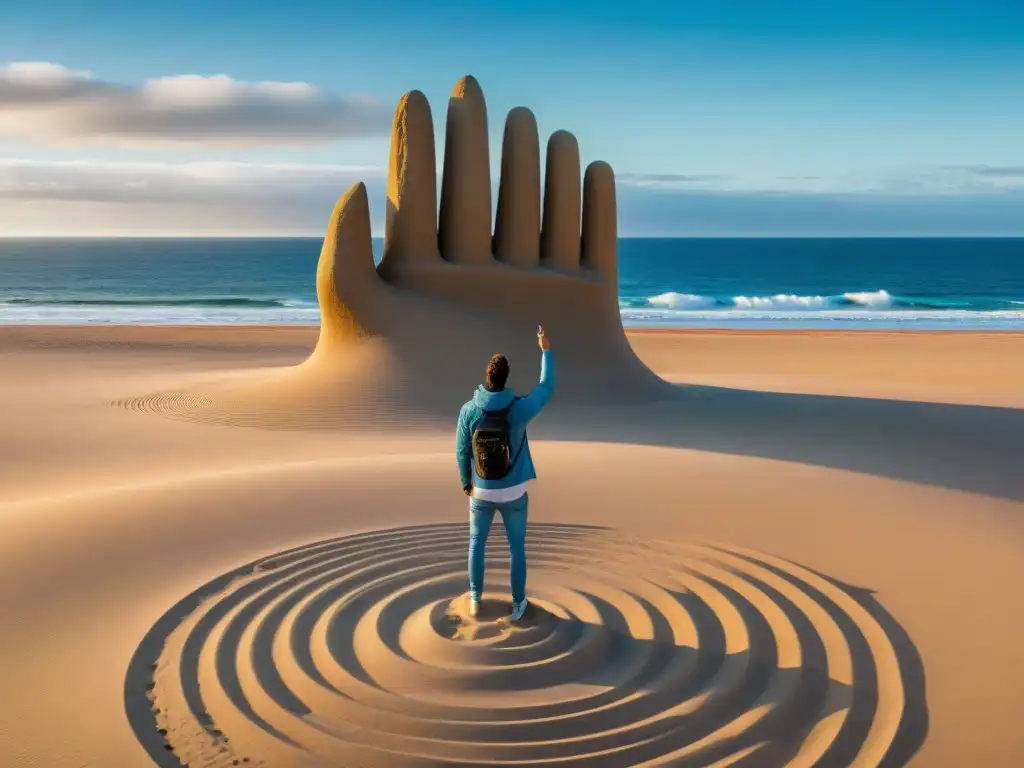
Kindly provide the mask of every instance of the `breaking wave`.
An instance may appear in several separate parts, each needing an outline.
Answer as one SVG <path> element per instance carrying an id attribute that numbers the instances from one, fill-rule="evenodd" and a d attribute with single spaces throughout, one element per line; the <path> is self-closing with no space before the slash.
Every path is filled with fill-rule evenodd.
<path id="1" fill-rule="evenodd" d="M 946 296 L 915 297 L 894 295 L 883 289 L 869 291 L 852 291 L 830 295 L 791 294 L 717 296 L 682 292 L 669 292 L 647 297 L 620 297 L 620 310 L 626 326 L 711 327 L 791 327 L 812 328 L 843 327 L 877 328 L 1024 329 L 1024 300 Z"/>
<path id="2" fill-rule="evenodd" d="M 767 296 L 753 296 L 741 295 L 730 297 L 719 297 L 687 293 L 669 292 L 650 297 L 643 300 L 648 306 L 680 310 L 703 309 L 712 308 L 767 311 L 776 310 L 825 310 L 846 307 L 885 308 L 904 306 L 909 308 L 940 307 L 920 299 L 900 299 L 893 297 L 885 289 L 873 291 L 858 291 L 829 296 L 817 295 L 779 294 Z M 639 302 L 626 300 L 625 307 L 635 307 Z"/>

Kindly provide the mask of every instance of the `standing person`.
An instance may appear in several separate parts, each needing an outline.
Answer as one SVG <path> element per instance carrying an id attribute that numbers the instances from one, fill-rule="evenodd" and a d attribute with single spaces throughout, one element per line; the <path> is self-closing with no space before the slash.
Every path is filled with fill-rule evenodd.
<path id="1" fill-rule="evenodd" d="M 542 353 L 540 380 L 530 394 L 519 398 L 505 386 L 509 375 L 509 362 L 503 355 L 495 354 L 489 361 L 483 383 L 460 411 L 457 430 L 457 460 L 464 492 L 469 498 L 470 533 L 469 553 L 470 616 L 478 616 L 483 591 L 486 543 L 496 510 L 500 511 L 508 540 L 511 559 L 510 576 L 512 599 L 511 620 L 521 619 L 527 607 L 525 546 L 528 505 L 527 483 L 536 477 L 526 432 L 527 424 L 539 414 L 552 395 L 555 381 L 554 363 L 548 340 L 542 327 L 538 327 L 537 340 Z"/>

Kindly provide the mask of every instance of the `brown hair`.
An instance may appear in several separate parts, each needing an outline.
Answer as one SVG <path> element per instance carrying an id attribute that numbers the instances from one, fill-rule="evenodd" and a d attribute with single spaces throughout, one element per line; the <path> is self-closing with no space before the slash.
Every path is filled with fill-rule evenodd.
<path id="1" fill-rule="evenodd" d="M 487 366 L 484 382 L 485 388 L 491 391 L 499 391 L 505 388 L 509 373 L 509 364 L 505 356 L 500 354 L 495 354 L 490 359 Z"/>

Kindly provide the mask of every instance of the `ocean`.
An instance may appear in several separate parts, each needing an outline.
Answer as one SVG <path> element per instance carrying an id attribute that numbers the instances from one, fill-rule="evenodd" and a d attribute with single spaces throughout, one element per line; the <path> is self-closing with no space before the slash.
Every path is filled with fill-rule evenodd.
<path id="1" fill-rule="evenodd" d="M 701 328 L 965 329 L 1024 330 L 1024 239 L 624 239 L 620 241 L 620 309 L 626 326 Z M 214 324 L 317 323 L 314 277 L 321 242 L 319 238 L 257 239 L 0 239 L 0 324 L 61 323 Z M 382 241 L 373 243 L 379 260 Z"/>

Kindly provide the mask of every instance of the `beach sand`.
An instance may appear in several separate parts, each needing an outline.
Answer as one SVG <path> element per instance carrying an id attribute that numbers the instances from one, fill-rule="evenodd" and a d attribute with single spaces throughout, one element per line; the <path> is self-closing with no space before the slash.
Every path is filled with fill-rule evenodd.
<path id="1" fill-rule="evenodd" d="M 625 333 L 618 305 L 615 180 L 607 163 L 581 165 L 575 137 L 559 130 L 548 140 L 542 203 L 536 119 L 515 108 L 506 121 L 493 238 L 486 112 L 479 85 L 467 76 L 451 92 L 439 206 L 432 116 L 424 94 L 413 90 L 400 99 L 392 130 L 385 249 L 375 266 L 365 185 L 351 186 L 332 211 L 316 272 L 319 328 L 6 327 L 0 331 L 0 761 L 5 768 L 450 765 L 1016 766 L 1024 764 L 1024 619 L 1017 606 L 1024 577 L 1024 473 L 1024 334 Z M 499 523 L 492 532 L 484 610 L 473 619 L 466 608 L 467 511 L 454 457 L 456 416 L 495 351 L 509 355 L 512 387 L 522 393 L 537 381 L 537 324 L 549 333 L 557 370 L 556 394 L 529 430 L 539 477 L 530 489 L 528 611 L 522 622 L 508 622 L 507 562 Z"/>
<path id="2" fill-rule="evenodd" d="M 1015 766 L 1024 758 L 1024 621 L 1017 607 L 1024 578 L 1024 484 L 1018 462 L 1024 417 L 1024 334 L 630 332 L 638 358 L 688 393 L 681 404 L 594 405 L 587 415 L 556 408 L 531 430 L 539 477 L 531 488 L 530 593 L 535 604 L 522 627 L 506 624 L 507 585 L 501 525 L 492 532 L 487 611 L 479 623 L 464 615 L 466 507 L 455 470 L 453 422 L 404 427 L 369 410 L 347 409 L 348 428 L 210 423 L 209 410 L 161 412 L 154 395 L 297 365 L 317 344 L 316 328 L 6 327 L 0 335 L 0 765 L 17 767 L 176 765 L 417 765 L 462 762 L 630 764 L 856 765 Z M 537 354 L 511 360 L 536 375 Z"/>

